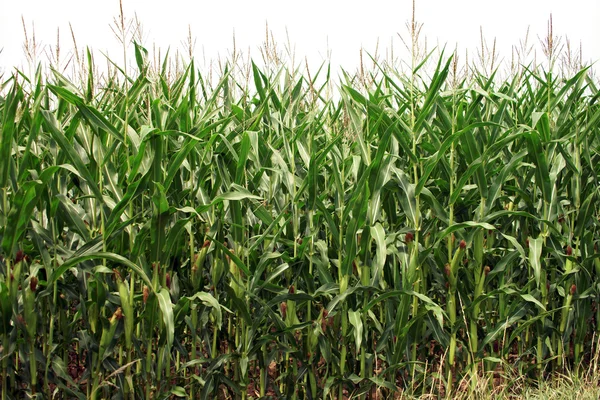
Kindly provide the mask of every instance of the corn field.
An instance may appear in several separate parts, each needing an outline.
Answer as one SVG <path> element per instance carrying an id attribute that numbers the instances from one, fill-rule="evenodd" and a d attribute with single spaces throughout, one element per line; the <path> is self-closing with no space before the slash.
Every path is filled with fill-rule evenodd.
<path id="1" fill-rule="evenodd" d="M 525 69 L 501 81 L 492 73 L 455 80 L 453 57 L 441 57 L 430 75 L 415 65 L 408 74 L 377 66 L 369 82 L 344 74 L 336 97 L 324 95 L 332 79 L 325 67 L 312 76 L 284 68 L 263 68 L 251 64 L 246 81 L 225 68 L 217 83 L 210 85 L 192 61 L 172 80 L 163 69 L 151 74 L 145 48 L 135 45 L 136 75 L 107 79 L 101 86 L 95 79 L 92 56 L 83 83 L 75 83 L 59 73 L 9 76 L 1 86 L 0 205 L 0 344 L 2 400 L 21 398 L 135 399 L 166 398 L 392 398 L 401 393 L 451 396 L 465 379 L 513 372 L 536 381 L 552 373 L 589 367 L 600 330 L 600 276 L 599 229 L 600 119 L 599 90 L 585 68 L 564 78 L 550 70 Z"/>

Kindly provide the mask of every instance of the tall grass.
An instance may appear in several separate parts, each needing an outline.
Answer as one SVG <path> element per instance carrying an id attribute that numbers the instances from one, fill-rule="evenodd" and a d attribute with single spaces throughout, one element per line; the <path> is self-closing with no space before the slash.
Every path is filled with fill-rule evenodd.
<path id="1" fill-rule="evenodd" d="M 40 67 L 32 75 L 18 71 L 1 83 L 0 218 L 0 299 L 2 400 L 27 395 L 70 398 L 259 397 L 298 398 L 391 397 L 399 393 L 451 396 L 456 391 L 475 391 L 482 376 L 490 387 L 504 383 L 503 373 L 543 379 L 547 374 L 590 367 L 600 326 L 598 232 L 599 92 L 586 67 L 567 75 L 555 74 L 556 53 L 547 41 L 547 68 L 518 66 L 507 79 L 498 79 L 492 61 L 461 76 L 456 55 L 419 55 L 417 25 L 412 21 L 411 65 L 407 74 L 374 59 L 373 69 L 343 75 L 338 96 L 329 95 L 334 79 L 326 65 L 317 71 L 288 68 L 265 50 L 267 65 L 224 63 L 215 84 L 191 61 L 172 72 L 167 56 L 153 69 L 146 49 L 134 44 L 135 75 L 109 60 L 113 72 L 100 81 L 91 51 L 79 62 L 85 66 L 73 80 L 54 69 L 48 77 Z M 120 18 L 120 32 L 125 38 L 128 27 Z M 124 66 L 129 63 L 124 39 Z"/>

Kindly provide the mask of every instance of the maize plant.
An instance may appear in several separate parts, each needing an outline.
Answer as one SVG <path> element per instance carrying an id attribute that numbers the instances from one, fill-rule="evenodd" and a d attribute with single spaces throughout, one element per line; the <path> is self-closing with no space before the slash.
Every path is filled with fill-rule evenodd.
<path id="1" fill-rule="evenodd" d="M 159 69 L 151 66 L 145 49 L 135 44 L 136 72 L 115 68 L 104 81 L 95 76 L 91 53 L 82 83 L 54 71 L 29 77 L 19 72 L 1 82 L 0 209 L 0 313 L 2 400 L 30 396 L 76 398 L 296 398 L 392 397 L 396 392 L 450 394 L 461 380 L 512 369 L 532 379 L 589 365 L 600 326 L 599 186 L 600 112 L 598 87 L 585 68 L 563 79 L 541 68 L 524 69 L 504 79 L 478 71 L 458 82 L 450 82 L 454 59 L 442 54 L 436 63 L 414 63 L 408 75 L 376 63 L 368 82 L 344 73 L 335 96 L 327 94 L 334 81 L 326 67 L 312 74 L 282 65 L 248 65 L 249 75 L 240 77 L 233 63 L 213 82 L 192 61 L 173 75 L 166 58 Z"/>

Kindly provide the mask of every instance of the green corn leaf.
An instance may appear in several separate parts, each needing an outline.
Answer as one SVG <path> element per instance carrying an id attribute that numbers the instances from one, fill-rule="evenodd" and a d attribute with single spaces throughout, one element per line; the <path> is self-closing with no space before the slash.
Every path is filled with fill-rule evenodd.
<path id="1" fill-rule="evenodd" d="M 161 312 L 162 318 L 164 325 L 164 332 L 160 335 L 163 335 L 166 340 L 166 346 L 170 349 L 173 344 L 175 332 L 173 305 L 172 303 L 169 292 L 166 288 L 162 288 L 158 293 L 156 293 L 158 300 L 159 308 Z"/>
<path id="2" fill-rule="evenodd" d="M 360 349 L 361 348 L 363 333 L 363 324 L 361 316 L 361 312 L 359 310 L 355 311 L 351 310 L 348 310 L 348 315 L 349 321 L 354 328 L 354 334 L 356 349 Z"/>
<path id="3" fill-rule="evenodd" d="M 79 97 L 65 88 L 48 84 L 49 89 L 61 98 L 76 106 L 87 121 L 96 128 L 104 130 L 111 134 L 121 142 L 125 141 L 124 140 L 122 133 L 117 130 L 113 125 L 109 123 L 103 115 L 96 109 L 85 104 L 84 100 Z"/>
<path id="4" fill-rule="evenodd" d="M 345 255 L 342 266 L 342 274 L 345 276 L 352 274 L 352 267 L 357 251 L 357 235 L 359 228 L 363 226 L 366 219 L 368 208 L 368 188 L 365 179 L 361 178 L 361 182 L 358 183 L 355 193 L 355 196 L 348 207 L 348 209 L 352 209 L 352 216 L 347 216 L 347 228 L 345 238 Z"/>
<path id="5" fill-rule="evenodd" d="M 56 282 L 66 271 L 77 266 L 80 263 L 88 260 L 99 259 L 104 259 L 118 263 L 132 269 L 144 282 L 151 290 L 153 286 L 151 281 L 145 271 L 139 266 L 122 256 L 114 253 L 106 252 L 89 252 L 91 253 L 86 253 L 69 258 L 64 263 L 54 270 L 49 280 L 49 284 Z"/>
<path id="6" fill-rule="evenodd" d="M 36 193 L 37 183 L 32 180 L 21 187 L 9 212 L 7 224 L 4 230 L 4 234 L 2 240 L 2 246 L 4 253 L 10 256 L 14 255 L 16 251 L 15 247 L 20 240 L 30 222 L 36 201 Z"/>
<path id="7" fill-rule="evenodd" d="M 2 107 L 2 121 L 2 130 L 0 133 L 1 142 L 0 147 L 0 188 L 7 188 L 11 160 L 12 162 L 11 152 L 17 132 L 17 128 L 15 123 L 17 119 L 17 109 L 21 101 L 23 101 L 23 92 L 17 84 L 13 85 L 6 98 Z"/>
<path id="8" fill-rule="evenodd" d="M 0 282 L 0 321 L 3 334 L 8 334 L 11 328 L 12 310 L 12 304 L 8 287 L 4 282 Z"/>
<path id="9" fill-rule="evenodd" d="M 216 318 L 215 318 L 217 326 L 221 327 L 222 323 L 222 313 L 221 308 L 223 307 L 217 300 L 214 296 L 209 293 L 203 292 L 199 292 L 188 298 L 190 301 L 194 301 L 197 299 L 207 306 L 210 306 L 213 310 L 215 314 Z"/>
<path id="10" fill-rule="evenodd" d="M 478 348 L 483 348 L 494 340 L 501 337 L 506 334 L 507 329 L 514 325 L 517 322 L 522 319 L 527 312 L 527 306 L 521 307 L 508 318 L 504 321 L 500 321 L 484 338 Z"/>
<path id="11" fill-rule="evenodd" d="M 246 167 L 246 164 L 248 160 L 249 153 L 250 147 L 250 139 L 248 133 L 244 132 L 242 135 L 240 146 L 240 150 L 238 156 L 238 162 L 236 170 L 235 179 L 235 183 L 238 185 L 242 185 L 243 183 Z"/>
<path id="12" fill-rule="evenodd" d="M 533 160 L 535 167 L 536 184 L 537 184 L 542 194 L 542 197 L 546 203 L 550 203 L 551 201 L 552 190 L 547 160 L 539 135 L 536 131 L 532 131 L 525 134 L 529 156 Z"/>
<path id="13" fill-rule="evenodd" d="M 370 228 L 370 233 L 372 237 L 375 241 L 377 247 L 376 252 L 376 256 L 375 261 L 373 265 L 374 268 L 372 272 L 371 285 L 374 286 L 378 286 L 379 282 L 383 281 L 383 269 L 386 261 L 387 251 L 387 247 L 385 241 L 385 234 L 383 226 L 379 223 L 377 223 Z"/>
<path id="14" fill-rule="evenodd" d="M 73 146 L 57 126 L 57 122 L 55 116 L 46 111 L 42 111 L 43 115 L 46 122 L 45 126 L 50 132 L 53 138 L 59 145 L 61 149 L 66 155 L 69 160 L 77 170 L 81 177 L 83 177 L 92 192 L 97 199 L 102 199 L 102 195 L 96 183 L 96 180 L 89 171 L 86 165 L 78 153 L 74 150 Z"/>
<path id="15" fill-rule="evenodd" d="M 536 283 L 539 288 L 540 285 L 542 267 L 541 264 L 541 259 L 543 244 L 543 238 L 540 236 L 534 239 L 530 237 L 528 238 L 529 244 L 529 261 L 534 273 Z"/>
<path id="16" fill-rule="evenodd" d="M 402 171 L 396 170 L 397 181 L 399 185 L 402 190 L 402 194 L 399 199 L 401 205 L 408 219 L 411 223 L 413 227 L 415 226 L 419 226 L 419 221 L 417 220 L 421 217 L 417 215 L 417 209 L 415 193 L 415 185 L 410 183 L 407 175 Z"/>

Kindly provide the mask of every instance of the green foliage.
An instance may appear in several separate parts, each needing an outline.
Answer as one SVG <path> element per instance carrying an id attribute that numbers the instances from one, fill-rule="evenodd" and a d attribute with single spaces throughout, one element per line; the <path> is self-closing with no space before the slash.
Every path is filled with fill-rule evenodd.
<path id="1" fill-rule="evenodd" d="M 148 68 L 146 50 L 135 44 L 138 77 L 111 77 L 98 89 L 90 53 L 88 78 L 79 86 L 60 75 L 33 83 L 11 77 L 1 104 L 0 182 L 1 200 L 0 322 L 3 399 L 42 392 L 50 399 L 54 388 L 69 397 L 212 398 L 221 390 L 242 398 L 262 396 L 319 398 L 337 394 L 450 392 L 458 380 L 491 375 L 503 364 L 533 378 L 587 364 L 595 348 L 590 338 L 600 332 L 600 258 L 598 247 L 599 106 L 596 87 L 583 70 L 564 82 L 531 70 L 504 81 L 480 75 L 454 86 L 447 82 L 453 58 L 440 59 L 430 80 L 418 67 L 408 78 L 382 67 L 367 86 L 348 76 L 336 99 L 328 99 L 316 80 L 283 67 L 261 69 L 252 63 L 252 86 L 234 76 L 229 65 L 212 89 L 192 62 L 175 77 Z"/>

